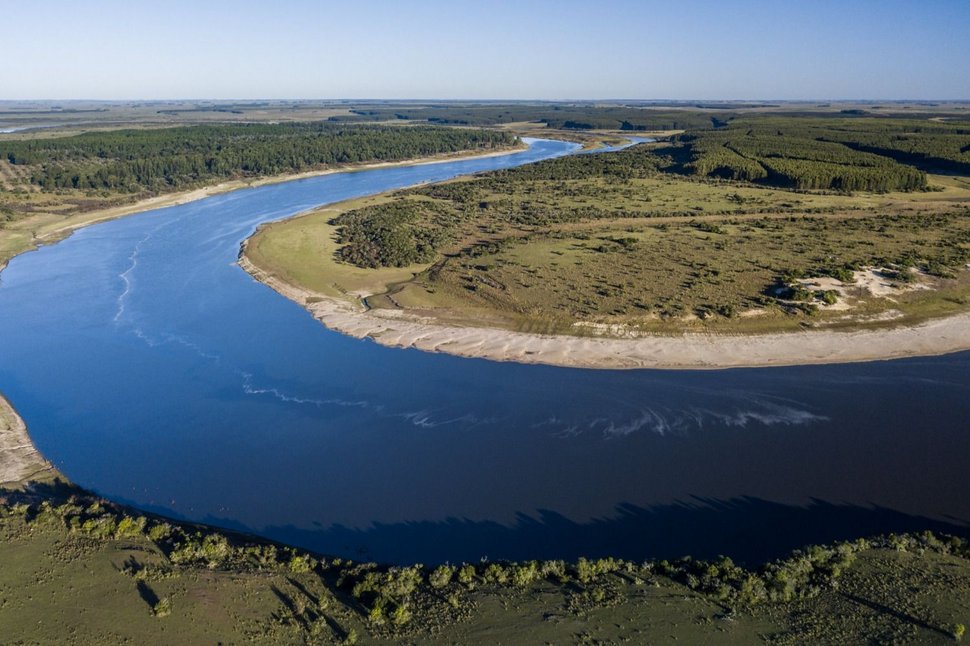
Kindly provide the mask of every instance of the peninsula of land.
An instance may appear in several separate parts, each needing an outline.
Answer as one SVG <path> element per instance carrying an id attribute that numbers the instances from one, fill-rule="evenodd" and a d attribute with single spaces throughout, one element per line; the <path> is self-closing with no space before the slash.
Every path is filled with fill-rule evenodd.
<path id="1" fill-rule="evenodd" d="M 240 263 L 250 274 L 300 304 L 331 329 L 386 345 L 497 360 L 597 368 L 719 368 L 865 361 L 970 350 L 970 153 L 970 137 L 956 124 L 913 119 L 748 115 L 615 152 L 572 156 L 336 204 L 262 227 L 243 246 Z"/>

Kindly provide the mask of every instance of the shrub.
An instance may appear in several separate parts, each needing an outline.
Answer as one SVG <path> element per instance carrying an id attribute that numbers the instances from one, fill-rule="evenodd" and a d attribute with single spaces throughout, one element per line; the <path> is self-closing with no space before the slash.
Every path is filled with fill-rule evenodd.
<path id="1" fill-rule="evenodd" d="M 509 581 L 509 572 L 502 565 L 495 563 L 490 563 L 485 569 L 483 573 L 483 579 L 488 583 L 504 585 Z"/>
<path id="2" fill-rule="evenodd" d="M 291 572 L 298 573 L 309 573 L 316 565 L 316 561 L 308 555 L 302 554 L 294 554 L 288 562 L 288 567 Z"/>
<path id="3" fill-rule="evenodd" d="M 823 291 L 817 292 L 817 296 L 825 303 L 829 305 L 835 305 L 838 301 L 839 295 L 838 291 L 834 290 L 827 290 Z"/>
<path id="4" fill-rule="evenodd" d="M 206 536 L 202 543 L 201 550 L 201 556 L 207 563 L 208 567 L 213 569 L 223 564 L 229 557 L 231 553 L 231 548 L 227 540 L 224 536 L 216 534 L 211 534 Z"/>
<path id="5" fill-rule="evenodd" d="M 829 271 L 829 274 L 834 278 L 844 283 L 853 283 L 855 280 L 855 273 L 853 269 L 848 267 L 839 267 Z"/>
<path id="6" fill-rule="evenodd" d="M 164 540 L 170 536 L 172 528 L 168 523 L 160 523 L 152 526 L 147 535 L 150 540 L 157 543 L 158 542 Z"/>
<path id="7" fill-rule="evenodd" d="M 474 582 L 476 575 L 476 570 L 474 566 L 469 564 L 465 564 L 458 570 L 458 581 L 464 585 L 468 585 Z"/>
<path id="8" fill-rule="evenodd" d="M 115 519 L 111 517 L 106 516 L 104 517 L 87 519 L 81 526 L 81 530 L 86 533 L 95 538 L 102 539 L 106 539 L 114 537 L 117 525 Z"/>
<path id="9" fill-rule="evenodd" d="M 542 563 L 540 567 L 540 572 L 541 576 L 560 582 L 565 582 L 568 578 L 565 562 L 561 560 L 550 560 Z"/>
<path id="10" fill-rule="evenodd" d="M 451 581 L 456 569 L 455 567 L 448 565 L 440 565 L 429 574 L 429 583 L 433 588 L 438 589 L 446 587 Z"/>
<path id="11" fill-rule="evenodd" d="M 127 515 L 122 517 L 116 528 L 115 533 L 115 538 L 133 538 L 143 535 L 147 520 L 144 516 L 133 518 Z"/>
<path id="12" fill-rule="evenodd" d="M 412 615 L 406 604 L 403 603 L 396 606 L 393 611 L 391 617 L 391 621 L 397 626 L 402 626 L 408 623 L 411 619 Z"/>
<path id="13" fill-rule="evenodd" d="M 584 557 L 580 557 L 577 562 L 575 567 L 577 579 L 582 583 L 587 583 L 593 579 L 595 575 L 594 569 L 591 563 Z"/>
<path id="14" fill-rule="evenodd" d="M 384 608 L 382 603 L 376 603 L 370 610 L 368 614 L 368 619 L 371 623 L 378 624 L 382 624 L 384 621 Z"/>
<path id="15" fill-rule="evenodd" d="M 163 597 L 156 602 L 152 609 L 152 615 L 159 618 L 165 617 L 171 614 L 171 600 L 167 597 Z"/>
<path id="16" fill-rule="evenodd" d="M 535 561 L 531 561 L 524 564 L 516 565 L 511 568 L 511 579 L 514 586 L 521 587 L 525 587 L 536 581 L 539 577 L 539 570 Z"/>

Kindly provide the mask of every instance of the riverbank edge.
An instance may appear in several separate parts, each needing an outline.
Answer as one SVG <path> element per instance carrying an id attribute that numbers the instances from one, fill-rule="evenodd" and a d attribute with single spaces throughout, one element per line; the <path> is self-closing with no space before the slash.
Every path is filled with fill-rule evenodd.
<path id="1" fill-rule="evenodd" d="M 255 265 L 246 254 L 248 239 L 241 244 L 238 263 L 250 276 L 303 307 L 327 328 L 360 339 L 368 338 L 384 346 L 445 353 L 462 357 L 576 368 L 689 370 L 768 367 L 865 362 L 923 356 L 936 356 L 970 349 L 970 312 L 931 320 L 912 326 L 843 332 L 822 330 L 743 335 L 688 333 L 676 336 L 647 336 L 634 339 L 533 334 L 486 327 L 467 327 L 438 323 L 430 318 L 413 316 L 399 310 L 371 310 L 360 304 L 316 292 L 287 282 Z"/>
<path id="2" fill-rule="evenodd" d="M 11 486 L 21 486 L 33 481 L 57 478 L 65 479 L 54 467 L 38 450 L 31 439 L 26 424 L 8 400 L 0 393 L 0 485 Z"/>

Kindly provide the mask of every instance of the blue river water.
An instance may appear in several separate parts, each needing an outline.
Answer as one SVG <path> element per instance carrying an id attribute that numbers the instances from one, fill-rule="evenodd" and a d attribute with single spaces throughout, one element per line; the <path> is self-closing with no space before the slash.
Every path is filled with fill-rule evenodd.
<path id="1" fill-rule="evenodd" d="M 240 243 L 260 224 L 338 200 L 574 152 L 573 144 L 538 140 L 527 151 L 497 157 L 346 173 L 248 189 L 87 227 L 64 241 L 15 258 L 0 276 L 0 389 L 24 416 L 37 447 L 73 481 L 118 501 L 163 514 L 243 530 L 349 558 L 399 562 L 615 555 L 630 558 L 731 555 L 744 562 L 774 557 L 806 543 L 923 528 L 967 534 L 970 517 L 970 354 L 846 365 L 712 371 L 603 371 L 519 365 L 388 348 L 328 331 L 300 307 L 253 280 L 235 264 Z"/>

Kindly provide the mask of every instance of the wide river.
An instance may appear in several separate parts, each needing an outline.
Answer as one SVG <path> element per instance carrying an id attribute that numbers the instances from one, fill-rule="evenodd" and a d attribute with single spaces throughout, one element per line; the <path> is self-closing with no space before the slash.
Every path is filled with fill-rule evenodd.
<path id="1" fill-rule="evenodd" d="M 500 363 L 390 348 L 329 332 L 300 307 L 253 280 L 235 264 L 240 243 L 262 222 L 283 218 L 321 204 L 573 152 L 572 144 L 535 140 L 528 151 L 498 157 L 346 173 L 248 189 L 92 226 L 55 245 L 16 257 L 0 277 L 0 387 L 25 418 L 37 447 L 73 481 L 111 498 L 162 514 L 235 528 L 352 558 L 399 562 L 614 555 L 631 558 L 727 554 L 747 561 L 773 557 L 805 543 L 920 528 L 969 533 L 970 507 L 970 354 L 863 364 L 713 371 L 598 371 Z"/>

